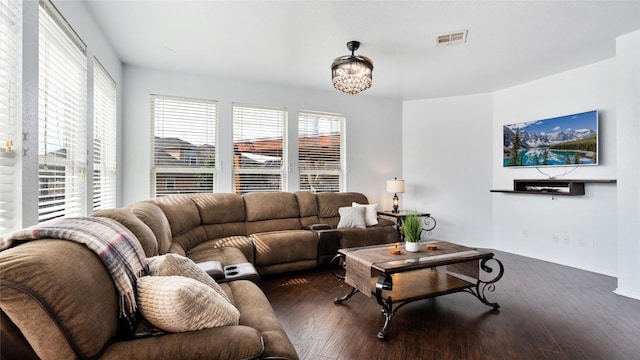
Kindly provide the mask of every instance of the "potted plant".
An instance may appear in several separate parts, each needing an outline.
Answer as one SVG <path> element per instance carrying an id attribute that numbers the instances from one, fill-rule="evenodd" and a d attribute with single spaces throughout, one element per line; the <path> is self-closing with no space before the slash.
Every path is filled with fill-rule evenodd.
<path id="1" fill-rule="evenodd" d="M 418 243 L 421 239 L 422 227 L 421 219 L 417 212 L 410 212 L 405 216 L 402 226 L 402 231 L 404 235 L 405 243 L 405 247 L 407 251 L 414 252 L 419 252 L 419 247 Z"/>

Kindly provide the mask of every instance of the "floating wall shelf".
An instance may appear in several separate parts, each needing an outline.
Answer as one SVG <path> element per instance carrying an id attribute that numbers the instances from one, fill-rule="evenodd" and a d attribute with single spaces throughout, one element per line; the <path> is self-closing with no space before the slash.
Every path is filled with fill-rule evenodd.
<path id="1" fill-rule="evenodd" d="M 611 179 L 595 180 L 555 179 L 513 179 L 514 185 L 513 190 L 489 190 L 492 192 L 513 193 L 530 194 L 553 195 L 576 196 L 585 194 L 585 183 L 614 183 L 617 181 Z"/>

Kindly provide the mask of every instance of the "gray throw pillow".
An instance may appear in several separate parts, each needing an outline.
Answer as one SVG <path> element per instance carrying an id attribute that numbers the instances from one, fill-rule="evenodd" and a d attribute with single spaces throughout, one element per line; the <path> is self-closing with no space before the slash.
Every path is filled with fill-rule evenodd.
<path id="1" fill-rule="evenodd" d="M 340 217 L 340 220 L 337 228 L 366 228 L 365 213 L 366 211 L 365 207 L 341 207 L 338 209 Z"/>

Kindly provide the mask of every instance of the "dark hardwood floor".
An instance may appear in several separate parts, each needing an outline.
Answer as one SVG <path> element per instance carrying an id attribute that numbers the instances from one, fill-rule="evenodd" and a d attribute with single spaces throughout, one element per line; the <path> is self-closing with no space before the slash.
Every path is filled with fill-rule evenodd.
<path id="1" fill-rule="evenodd" d="M 505 267 L 505 275 L 496 285 L 495 292 L 487 294 L 488 299 L 499 303 L 501 307 L 497 312 L 484 305 L 469 293 L 458 293 L 408 304 L 399 310 L 393 318 L 390 332 L 385 341 L 378 340 L 376 336 L 383 323 L 380 307 L 374 299 L 357 294 L 341 306 L 334 304 L 333 299 L 346 293 L 348 286 L 337 279 L 328 271 L 321 271 L 267 278 L 262 279 L 261 285 L 297 351 L 301 359 L 452 359 L 601 359 L 605 360 L 640 359 L 640 301 L 613 294 L 616 287 L 615 278 L 503 252 L 495 252 Z"/>

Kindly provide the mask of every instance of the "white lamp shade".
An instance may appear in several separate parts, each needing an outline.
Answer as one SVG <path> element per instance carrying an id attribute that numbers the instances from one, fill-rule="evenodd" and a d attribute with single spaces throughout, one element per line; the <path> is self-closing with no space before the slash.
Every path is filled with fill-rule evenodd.
<path id="1" fill-rule="evenodd" d="M 404 193 L 405 189 L 405 180 L 394 179 L 392 180 L 387 180 L 386 187 L 387 192 L 400 193 Z"/>

